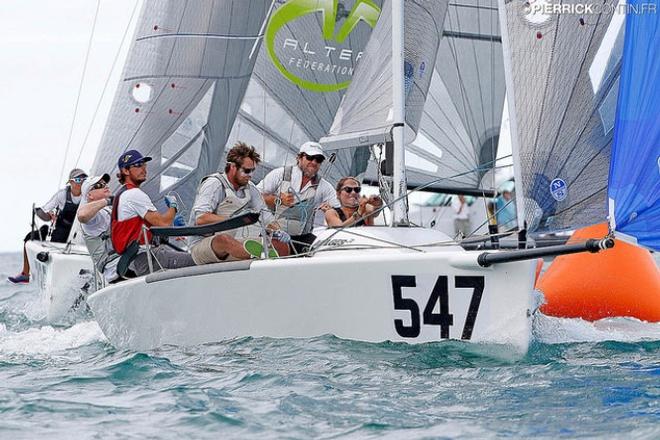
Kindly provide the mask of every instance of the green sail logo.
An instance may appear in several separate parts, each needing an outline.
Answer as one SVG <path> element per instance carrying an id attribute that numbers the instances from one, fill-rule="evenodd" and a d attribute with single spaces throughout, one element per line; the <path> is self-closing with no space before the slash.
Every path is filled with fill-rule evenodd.
<path id="1" fill-rule="evenodd" d="M 348 87 L 350 80 L 332 84 L 314 82 L 306 80 L 288 70 L 286 66 L 281 62 L 275 50 L 275 42 L 278 32 L 288 23 L 310 14 L 322 12 L 322 33 L 326 42 L 333 41 L 342 44 L 351 33 L 361 20 L 366 22 L 370 27 L 374 28 L 381 12 L 380 8 L 371 0 L 357 0 L 340 29 L 335 34 L 335 27 L 338 9 L 338 0 L 289 0 L 272 14 L 267 26 L 265 36 L 266 48 L 273 63 L 283 76 L 295 84 L 305 89 L 317 92 L 334 92 Z M 305 54 L 315 53 L 307 50 L 305 45 Z M 329 54 L 332 47 L 326 47 Z M 292 39 L 297 47 L 298 42 Z"/>

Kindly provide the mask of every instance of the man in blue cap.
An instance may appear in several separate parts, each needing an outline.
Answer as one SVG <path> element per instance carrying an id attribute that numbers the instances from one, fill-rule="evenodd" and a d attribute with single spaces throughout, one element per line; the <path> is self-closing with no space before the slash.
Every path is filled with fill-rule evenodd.
<path id="1" fill-rule="evenodd" d="M 148 241 L 152 238 L 150 233 L 144 234 L 143 227 L 149 228 L 153 226 L 171 226 L 176 215 L 178 206 L 176 198 L 172 196 L 166 196 L 169 207 L 165 213 L 159 213 L 148 195 L 140 189 L 140 185 L 147 180 L 147 162 L 153 159 L 135 150 L 129 150 L 122 154 L 118 160 L 119 172 L 117 176 L 119 180 L 123 185 L 117 193 L 114 200 L 111 219 L 112 241 L 115 251 L 120 255 L 124 253 L 128 245 L 134 241 L 138 241 L 141 245 L 145 244 L 145 234 Z M 192 258 L 187 252 L 180 252 L 168 249 L 162 246 L 156 246 L 151 249 L 161 268 L 176 268 L 194 265 Z M 135 272 L 140 276 L 149 272 L 146 252 L 142 252 L 136 258 L 133 264 Z"/>

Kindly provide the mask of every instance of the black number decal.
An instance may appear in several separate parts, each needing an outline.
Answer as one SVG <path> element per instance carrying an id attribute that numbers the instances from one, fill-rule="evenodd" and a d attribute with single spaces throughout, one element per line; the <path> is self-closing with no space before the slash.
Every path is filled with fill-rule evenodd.
<path id="1" fill-rule="evenodd" d="M 453 315 L 449 313 L 448 288 L 448 280 L 447 276 L 439 276 L 436 282 L 430 297 L 425 307 L 423 314 L 423 323 L 430 325 L 440 325 L 440 337 L 443 339 L 449 339 L 449 334 L 450 326 L 453 325 Z M 434 310 L 438 302 L 440 307 L 440 313 L 435 315 Z"/>
<path id="2" fill-rule="evenodd" d="M 419 308 L 416 302 L 412 299 L 402 297 L 402 287 L 416 287 L 416 281 L 414 276 L 402 276 L 392 275 L 392 281 L 394 305 L 395 310 L 409 310 L 411 317 L 411 326 L 405 326 L 402 319 L 394 319 L 395 328 L 397 332 L 401 337 L 412 338 L 419 336 L 421 330 Z"/>
<path id="3" fill-rule="evenodd" d="M 472 333 L 478 312 L 484 288 L 484 276 L 457 276 L 455 280 L 455 286 L 458 288 L 473 288 L 473 292 L 461 338 L 467 340 L 471 339 Z"/>

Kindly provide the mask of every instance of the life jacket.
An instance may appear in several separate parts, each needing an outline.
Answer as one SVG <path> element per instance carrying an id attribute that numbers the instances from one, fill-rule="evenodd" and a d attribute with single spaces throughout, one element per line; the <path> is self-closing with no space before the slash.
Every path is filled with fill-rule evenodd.
<path id="1" fill-rule="evenodd" d="M 97 236 L 88 234 L 83 227 L 82 230 L 82 235 L 89 253 L 98 271 L 102 272 L 110 254 L 113 250 L 110 238 L 109 231 L 106 231 Z M 106 206 L 95 215 L 103 215 L 105 211 L 111 216 L 111 212 L 108 212 L 108 208 Z"/>
<path id="2" fill-rule="evenodd" d="M 118 219 L 118 209 L 121 196 L 125 191 L 138 187 L 130 183 L 123 186 L 116 194 L 113 202 L 111 218 L 111 238 L 113 246 L 116 252 L 121 255 L 132 241 L 138 240 L 141 245 L 146 244 L 142 230 L 143 225 L 150 229 L 151 224 L 139 216 L 120 221 Z M 152 234 L 147 229 L 147 239 L 150 243 L 152 239 Z"/>
<path id="3" fill-rule="evenodd" d="M 294 205 L 290 206 L 282 205 L 277 199 L 275 213 L 276 221 L 282 229 L 292 236 L 297 236 L 309 233 L 313 229 L 316 204 L 315 199 L 320 179 L 318 175 L 313 178 L 310 185 L 302 192 L 298 193 L 291 188 L 291 181 L 293 166 L 284 166 L 283 180 L 280 187 L 280 193 L 292 192 L 296 198 Z"/>
<path id="4" fill-rule="evenodd" d="M 225 173 L 214 173 L 202 179 L 202 182 L 209 178 L 215 178 L 219 180 L 223 188 L 226 197 L 220 202 L 214 211 L 214 214 L 227 218 L 230 218 L 248 211 L 252 197 L 250 189 L 251 181 L 244 190 L 245 196 L 240 198 L 234 189 L 233 185 L 229 182 Z M 224 232 L 228 234 L 240 239 L 255 238 L 259 236 L 260 229 L 256 227 L 247 226 Z"/>
<path id="5" fill-rule="evenodd" d="M 67 186 L 66 191 L 66 201 L 64 207 L 59 211 L 51 237 L 51 241 L 63 243 L 67 242 L 73 223 L 74 223 L 79 203 L 74 203 L 72 199 L 71 188 Z"/>

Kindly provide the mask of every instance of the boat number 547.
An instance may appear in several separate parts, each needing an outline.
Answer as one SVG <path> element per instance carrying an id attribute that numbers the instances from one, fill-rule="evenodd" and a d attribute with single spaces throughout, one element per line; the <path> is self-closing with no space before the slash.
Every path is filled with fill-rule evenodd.
<path id="1" fill-rule="evenodd" d="M 403 297 L 402 288 L 407 287 L 416 287 L 416 277 L 407 275 L 392 275 L 392 290 L 395 310 L 408 311 L 410 315 L 410 325 L 406 325 L 402 319 L 394 319 L 394 325 L 397 333 L 403 338 L 415 338 L 419 336 L 421 331 L 421 325 L 440 326 L 440 337 L 448 340 L 450 328 L 454 323 L 453 314 L 449 313 L 449 276 L 439 276 L 427 300 L 422 313 L 420 313 L 420 305 L 415 299 Z M 484 288 L 484 276 L 454 276 L 454 284 L 455 288 L 472 288 L 472 294 L 461 338 L 467 340 L 471 339 L 472 333 L 477 316 Z M 435 311 L 439 303 L 439 314 Z"/>

